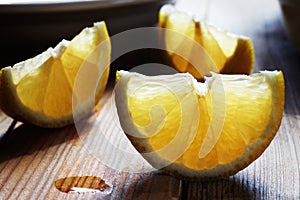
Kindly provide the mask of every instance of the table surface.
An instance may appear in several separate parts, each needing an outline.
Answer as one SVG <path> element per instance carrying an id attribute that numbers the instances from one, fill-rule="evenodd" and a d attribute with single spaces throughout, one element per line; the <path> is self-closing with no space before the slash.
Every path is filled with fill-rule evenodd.
<path id="1" fill-rule="evenodd" d="M 280 129 L 273 141 L 263 154 L 259 158 L 246 168 L 233 176 L 214 181 L 200 182 L 193 182 L 180 180 L 158 171 L 139 173 L 115 170 L 117 165 L 127 165 L 136 170 L 141 170 L 140 166 L 144 161 L 138 155 L 125 137 L 118 128 L 112 125 L 115 118 L 112 111 L 111 89 L 107 90 L 99 105 L 99 111 L 96 117 L 102 130 L 106 131 L 107 136 L 116 142 L 117 146 L 123 150 L 136 154 L 133 159 L 120 162 L 121 157 L 107 145 L 107 140 L 100 137 L 93 140 L 88 145 L 83 143 L 74 126 L 70 126 L 60 129 L 45 129 L 25 124 L 18 123 L 16 127 L 6 140 L 0 144 L 0 199 L 300 199 L 300 101 L 300 78 L 300 54 L 295 51 L 287 39 L 281 16 L 281 11 L 277 0 L 230 1 L 210 0 L 207 9 L 207 21 L 235 33 L 246 35 L 252 39 L 255 50 L 255 72 L 265 69 L 269 70 L 280 69 L 284 72 L 286 87 L 285 108 Z M 100 177 L 112 185 L 111 193 L 106 195 L 97 193 L 65 193 L 58 190 L 55 186 L 55 181 L 59 179 L 74 176 L 78 177 L 93 176 Z M 12 120 L 0 112 L 0 135 L 6 131 Z M 114 167 L 109 167 L 90 151 L 96 149 L 108 156 Z"/>

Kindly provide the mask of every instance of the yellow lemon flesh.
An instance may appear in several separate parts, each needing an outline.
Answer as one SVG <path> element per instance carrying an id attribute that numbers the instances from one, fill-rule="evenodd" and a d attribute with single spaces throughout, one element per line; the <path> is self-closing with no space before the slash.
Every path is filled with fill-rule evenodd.
<path id="1" fill-rule="evenodd" d="M 206 79 L 205 83 L 197 82 L 189 73 L 180 73 L 172 75 L 165 75 L 148 77 L 140 74 L 123 71 L 118 71 L 117 76 L 117 81 L 115 89 L 115 97 L 118 114 L 122 128 L 134 146 L 153 167 L 160 169 L 178 177 L 189 179 L 205 179 L 221 177 L 231 175 L 243 169 L 260 156 L 271 142 L 280 126 L 284 105 L 284 78 L 281 71 L 264 71 L 249 76 L 245 75 L 226 75 L 214 74 Z"/>
<path id="2" fill-rule="evenodd" d="M 251 40 L 248 38 L 240 35 L 236 35 L 223 30 L 221 30 L 207 23 L 200 21 L 184 12 L 179 11 L 171 5 L 164 5 L 159 12 L 159 27 L 173 31 L 164 31 L 163 38 L 168 54 L 176 69 L 180 72 L 188 72 L 198 79 L 202 79 L 205 75 L 209 75 L 210 71 L 226 74 L 249 74 L 252 72 L 254 64 L 254 49 Z M 203 59 L 203 57 L 208 57 L 211 61 L 209 62 L 197 64 L 192 63 L 189 61 Z M 198 45 L 205 51 L 199 54 Z M 195 41 L 193 43 L 189 41 L 189 40 Z"/>
<path id="3" fill-rule="evenodd" d="M 93 27 L 85 28 L 76 36 L 71 41 L 63 40 L 54 48 L 49 48 L 48 50 L 33 58 L 16 64 L 12 67 L 6 67 L 0 70 L 0 108 L 9 116 L 17 120 L 37 125 L 43 127 L 60 127 L 74 123 L 73 116 L 73 108 L 72 103 L 76 103 L 77 107 L 73 107 L 84 117 L 93 110 L 84 103 L 92 98 L 97 103 L 105 89 L 109 73 L 109 67 L 111 48 L 109 37 L 105 22 L 96 22 Z M 86 85 L 80 89 L 74 90 L 79 81 L 81 83 L 86 82 Z M 99 75 L 99 79 L 94 78 L 90 81 L 92 73 Z M 92 87 L 98 87 L 90 93 Z M 87 91 L 83 90 L 86 86 Z M 90 85 L 95 83 L 95 86 Z"/>

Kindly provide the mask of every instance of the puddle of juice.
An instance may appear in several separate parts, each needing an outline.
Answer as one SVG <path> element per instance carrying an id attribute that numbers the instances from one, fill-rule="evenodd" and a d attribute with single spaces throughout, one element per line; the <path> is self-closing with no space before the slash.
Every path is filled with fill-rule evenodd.
<path id="1" fill-rule="evenodd" d="M 54 184 L 56 188 L 60 191 L 65 193 L 74 192 L 82 193 L 83 192 L 93 192 L 97 193 L 100 192 L 104 194 L 108 194 L 112 192 L 112 188 L 111 184 L 106 183 L 102 178 L 94 176 L 80 176 L 82 177 L 76 176 L 72 176 L 74 177 L 59 178 L 61 179 L 56 180 Z"/>

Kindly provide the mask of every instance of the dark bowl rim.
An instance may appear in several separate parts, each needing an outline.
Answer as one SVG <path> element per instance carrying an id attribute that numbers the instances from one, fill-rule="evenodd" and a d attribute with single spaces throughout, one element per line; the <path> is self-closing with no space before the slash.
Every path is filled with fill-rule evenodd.
<path id="1" fill-rule="evenodd" d="M 17 1 L 9 3 L 0 2 L 0 14 L 28 13 L 45 13 L 58 12 L 75 11 L 79 11 L 99 9 L 109 9 L 118 7 L 135 6 L 152 3 L 155 4 L 160 4 L 173 3 L 177 0 L 74 0 L 64 1 L 54 0 L 56 1 L 43 2 L 21 3 Z"/>

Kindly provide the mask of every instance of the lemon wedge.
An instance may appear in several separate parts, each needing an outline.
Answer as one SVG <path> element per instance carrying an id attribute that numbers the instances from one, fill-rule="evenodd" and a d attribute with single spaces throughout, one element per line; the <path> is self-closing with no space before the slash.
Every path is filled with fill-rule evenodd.
<path id="1" fill-rule="evenodd" d="M 188 72 L 198 79 L 202 80 L 205 75 L 209 75 L 211 71 L 224 74 L 244 74 L 248 75 L 252 72 L 254 64 L 254 49 L 250 38 L 243 36 L 234 34 L 216 27 L 178 10 L 173 5 L 165 5 L 160 9 L 158 26 L 173 31 L 165 31 L 162 35 L 168 55 L 168 59 L 172 61 L 176 69 L 180 72 Z M 195 64 L 190 61 L 198 60 L 199 64 Z M 203 47 L 203 51 L 199 51 L 197 46 Z M 208 59 L 211 61 L 204 62 L 203 59 Z M 193 43 L 189 41 L 189 40 L 195 41 Z"/>
<path id="2" fill-rule="evenodd" d="M 87 107 L 86 101 L 91 99 L 95 100 L 95 104 L 98 102 L 105 89 L 109 73 L 109 64 L 110 60 L 111 46 L 105 22 L 96 22 L 93 27 L 83 29 L 78 35 L 74 37 L 71 41 L 63 40 L 54 48 L 50 48 L 46 51 L 35 57 L 16 64 L 12 67 L 6 67 L 0 70 L 0 108 L 9 116 L 20 121 L 44 127 L 60 127 L 74 123 L 73 116 L 73 103 L 76 103 L 76 108 L 82 117 L 93 111 Z M 74 93 L 74 88 L 79 79 L 81 83 L 86 81 L 86 85 Z M 96 91 L 86 90 L 83 88 L 91 88 L 94 83 L 97 87 Z"/>
<path id="3" fill-rule="evenodd" d="M 261 155 L 271 142 L 280 127 L 284 105 L 284 79 L 282 71 L 264 71 L 250 75 L 223 75 L 214 73 L 203 83 L 197 82 L 195 78 L 187 73 L 180 73 L 172 75 L 147 76 L 132 72 L 121 71 L 117 73 L 117 81 L 115 89 L 115 98 L 117 110 L 121 126 L 133 145 L 152 166 L 178 177 L 188 179 L 206 179 L 222 177 L 232 175 L 246 167 Z"/>

